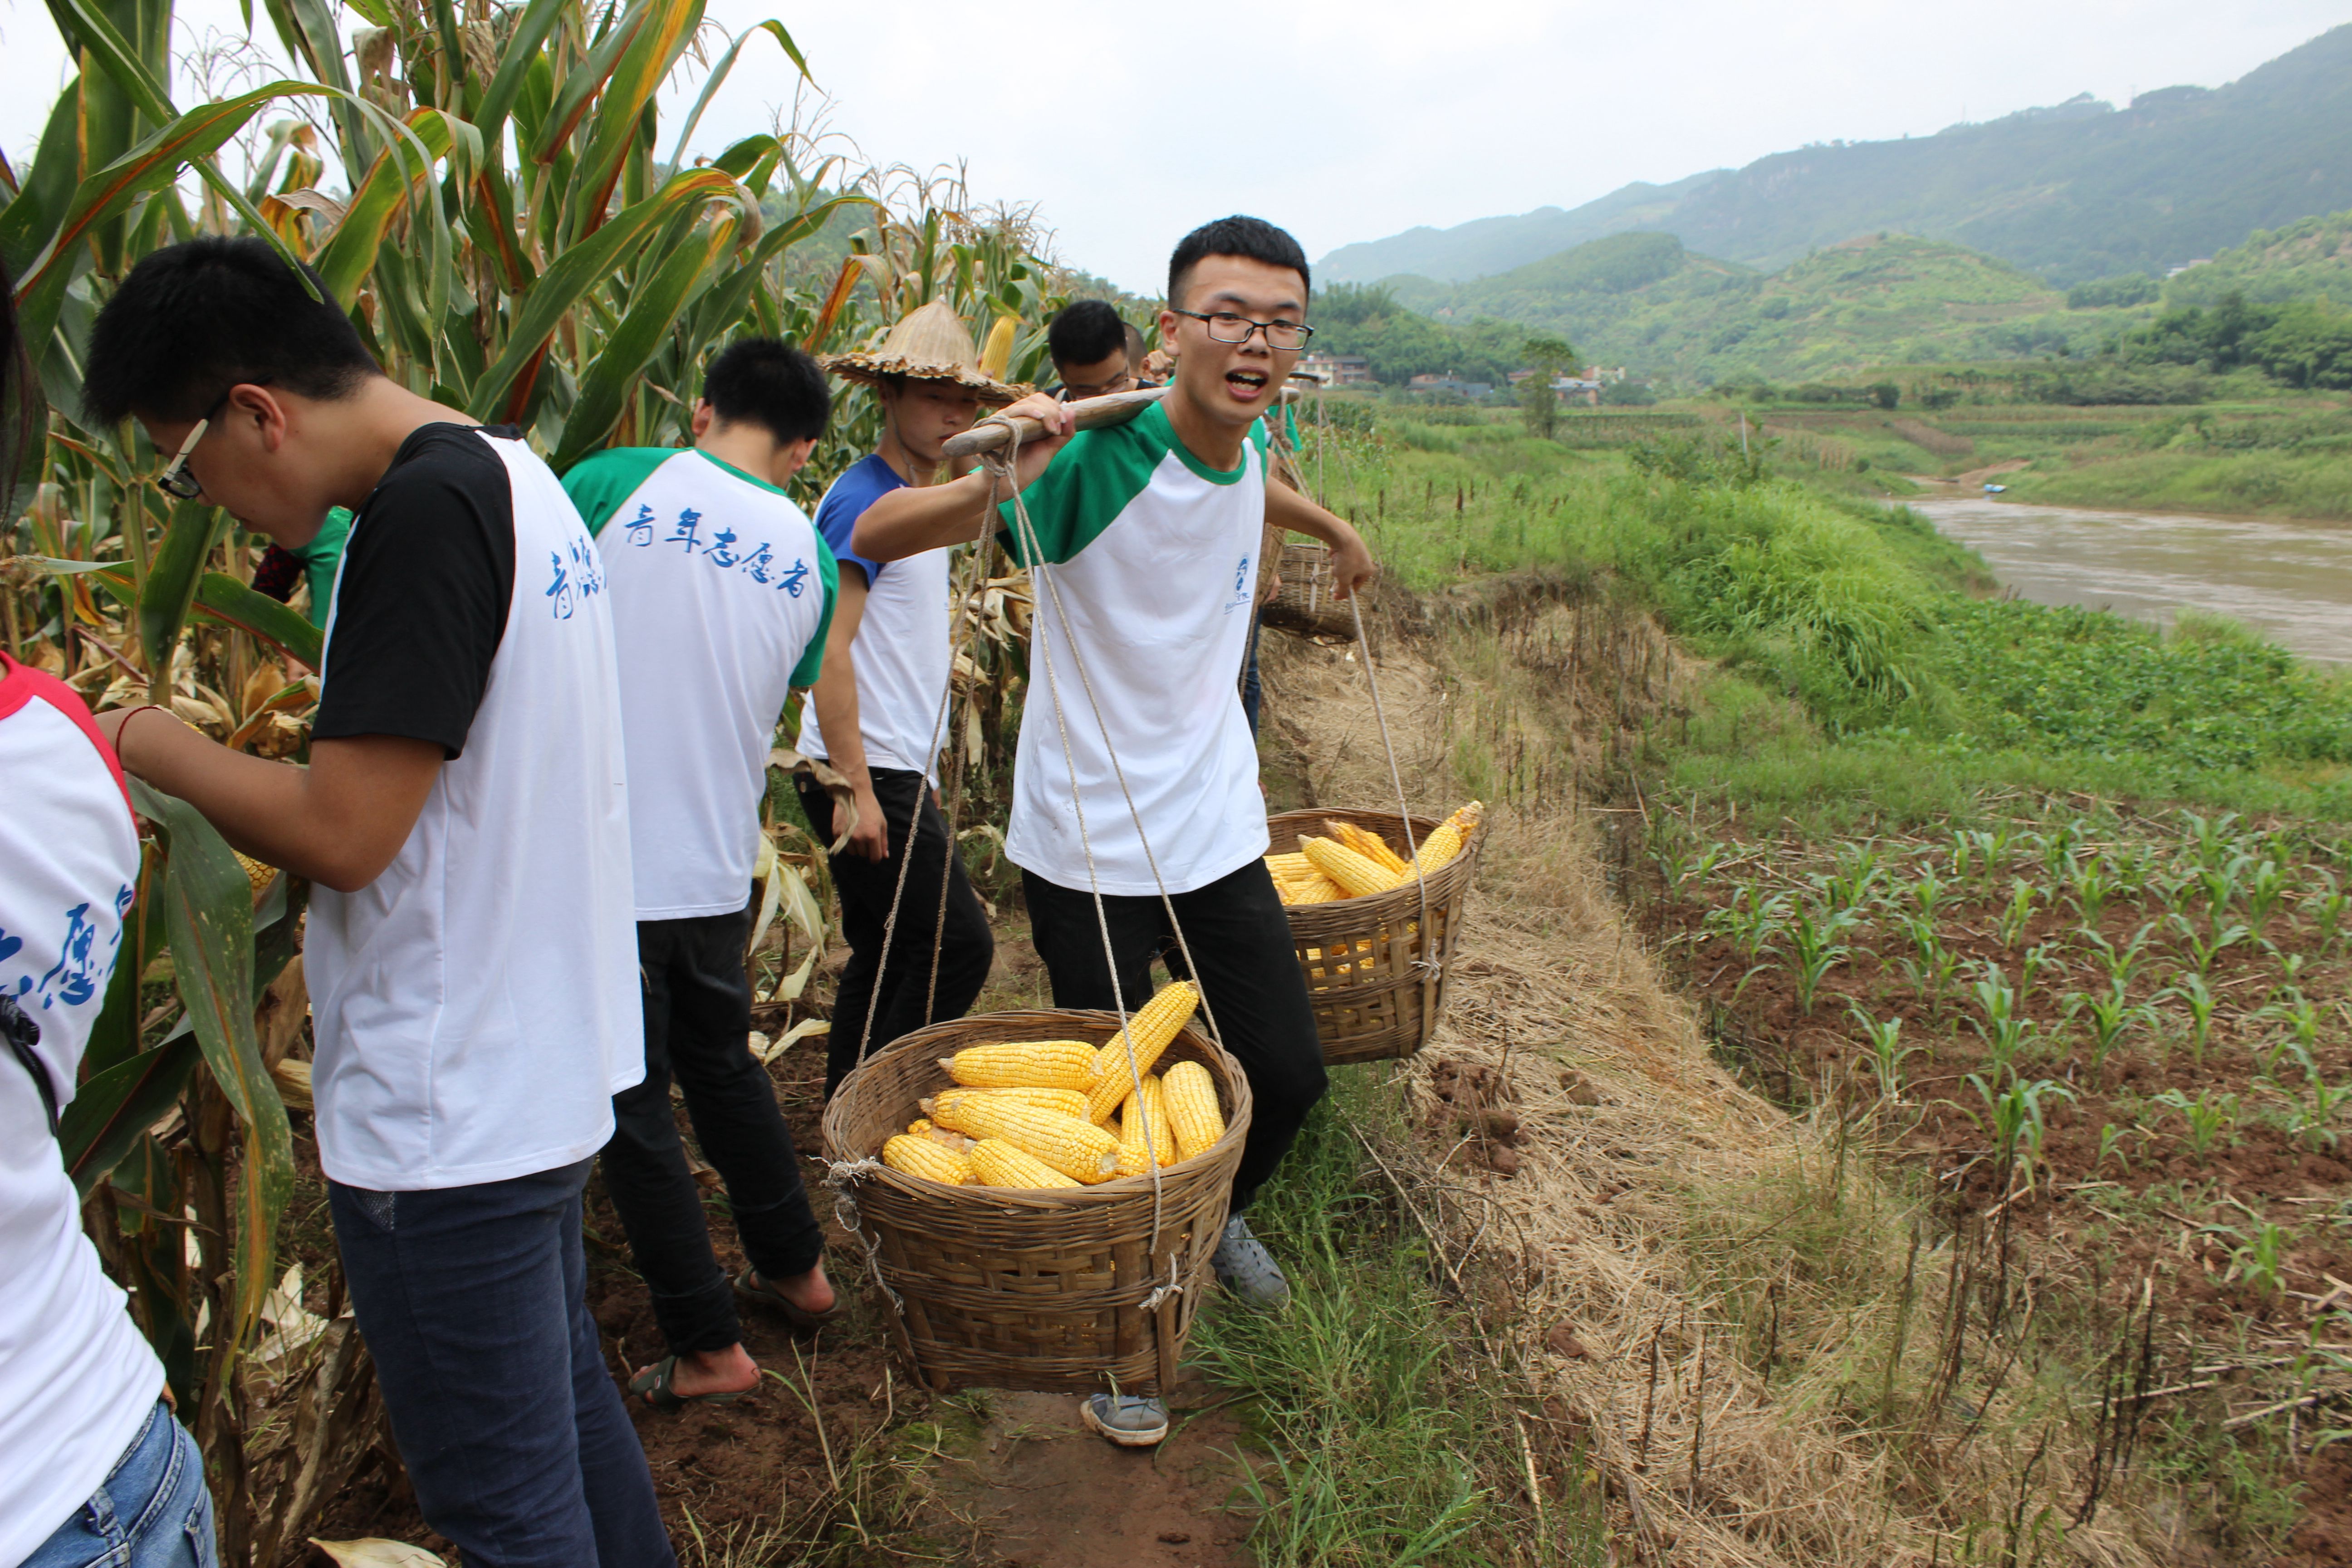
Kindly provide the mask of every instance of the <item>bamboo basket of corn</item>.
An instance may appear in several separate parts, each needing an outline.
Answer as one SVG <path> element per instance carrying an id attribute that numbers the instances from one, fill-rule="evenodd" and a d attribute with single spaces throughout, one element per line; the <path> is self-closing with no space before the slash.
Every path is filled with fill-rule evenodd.
<path id="1" fill-rule="evenodd" d="M 1335 596 L 1335 580 L 1329 549 L 1318 542 L 1293 542 L 1283 544 L 1275 564 L 1281 584 L 1264 605 L 1260 617 L 1265 625 L 1309 637 L 1354 637 L 1355 621 L 1347 601 Z"/>
<path id="2" fill-rule="evenodd" d="M 1119 1033 L 1118 1015 L 1100 1011 L 1034 1010 L 975 1016 L 916 1030 L 859 1065 L 838 1088 L 821 1121 L 826 1160 L 861 1167 L 844 1185 L 842 1217 L 867 1247 L 895 1342 L 922 1384 L 940 1393 L 976 1386 L 1047 1392 L 1166 1393 L 1174 1387 L 1183 1342 L 1205 1289 L 1251 1116 L 1251 1091 L 1238 1065 L 1188 1023 L 1166 1048 L 1160 1066 L 1196 1061 L 1208 1071 L 1224 1114 L 1224 1133 L 1205 1152 L 1160 1170 L 1156 1238 L 1153 1183 L 1147 1173 L 1082 1187 L 1036 1191 L 941 1184 L 868 1162 L 919 1110 L 919 1102 L 954 1087 L 942 1060 L 967 1046 L 1008 1041 L 1080 1040 L 1098 1047 Z"/>
<path id="3" fill-rule="evenodd" d="M 1309 989 L 1324 1061 L 1328 1064 L 1408 1058 L 1426 1045 L 1441 1018 L 1468 892 L 1486 833 L 1471 832 L 1459 852 L 1420 879 L 1411 878 L 1385 891 L 1319 903 L 1286 906 L 1297 957 Z M 1279 814 L 1269 818 L 1270 854 L 1294 853 L 1302 836 L 1321 836 L 1327 820 L 1348 821 L 1381 838 L 1400 856 L 1411 858 L 1402 819 L 1393 813 L 1317 808 Z M 1435 819 L 1411 817 L 1413 845 L 1423 843 L 1442 824 Z"/>

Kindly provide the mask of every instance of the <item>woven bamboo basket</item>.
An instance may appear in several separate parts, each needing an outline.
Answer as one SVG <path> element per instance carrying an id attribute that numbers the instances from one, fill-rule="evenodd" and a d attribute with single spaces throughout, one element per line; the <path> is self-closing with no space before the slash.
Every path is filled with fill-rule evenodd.
<path id="1" fill-rule="evenodd" d="M 1423 921 L 1423 893 L 1414 879 L 1382 893 L 1286 908 L 1297 956 L 1309 989 L 1326 1064 L 1398 1058 L 1412 1055 L 1427 1043 L 1440 1020 L 1466 898 L 1486 833 L 1474 830 L 1460 854 L 1425 878 L 1427 921 Z M 1300 835 L 1323 836 L 1325 819 L 1347 820 L 1378 835 L 1400 855 L 1411 856 L 1401 820 L 1395 814 L 1367 811 L 1310 809 L 1276 815 L 1269 821 L 1270 854 L 1296 851 Z M 1438 821 L 1412 816 L 1412 842 L 1417 845 L 1441 826 Z"/>
<path id="2" fill-rule="evenodd" d="M 1335 597 L 1335 580 L 1329 550 L 1319 542 L 1285 542 L 1276 562 L 1281 587 L 1263 605 L 1261 619 L 1266 625 L 1308 636 L 1353 638 L 1356 624 L 1347 601 Z"/>
<path id="3" fill-rule="evenodd" d="M 1151 1178 L 1132 1176 L 1077 1190 L 1031 1191 L 940 1185 L 878 1166 L 857 1173 L 843 1189 L 842 1218 L 867 1246 L 875 1276 L 898 1303 L 888 1315 L 895 1342 L 922 1384 L 940 1393 L 974 1386 L 1035 1391 L 1165 1393 L 1174 1387 L 1182 1345 L 1208 1280 L 1251 1116 L 1251 1092 L 1239 1066 L 1191 1025 L 1170 1045 L 1160 1068 L 1190 1058 L 1208 1068 L 1225 1111 L 1226 1133 L 1209 1152 L 1160 1172 L 1157 1241 Z M 1004 1040 L 1079 1039 L 1100 1045 L 1118 1033 L 1118 1017 L 1108 1011 L 1035 1010 L 975 1016 L 916 1030 L 863 1063 L 839 1086 L 822 1120 L 825 1158 L 835 1164 L 873 1159 L 884 1142 L 919 1114 L 917 1101 L 953 1084 L 939 1060 L 969 1045 Z"/>

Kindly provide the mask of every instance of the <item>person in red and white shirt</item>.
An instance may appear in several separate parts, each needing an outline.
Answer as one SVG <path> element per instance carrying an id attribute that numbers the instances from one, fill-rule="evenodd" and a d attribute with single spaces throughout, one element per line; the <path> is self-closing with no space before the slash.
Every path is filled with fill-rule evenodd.
<path id="1" fill-rule="evenodd" d="M 194 1442 L 163 1404 L 164 1373 L 80 1225 L 80 1196 L 64 1165 L 56 1129 L 79 1082 L 83 1055 L 119 953 L 140 863 L 139 839 L 121 768 L 79 697 L 55 678 L 0 654 L 0 1568 L 111 1562 L 209 1566 L 215 1562 L 212 1510 Z"/>

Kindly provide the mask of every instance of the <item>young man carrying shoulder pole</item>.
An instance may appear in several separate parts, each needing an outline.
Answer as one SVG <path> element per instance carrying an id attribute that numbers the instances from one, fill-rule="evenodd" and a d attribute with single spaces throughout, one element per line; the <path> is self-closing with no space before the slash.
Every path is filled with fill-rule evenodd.
<path id="1" fill-rule="evenodd" d="M 611 1097 L 643 1077 L 626 787 L 611 615 L 596 549 L 556 478 L 511 429 L 487 429 L 383 376 L 328 291 L 257 239 L 201 238 L 153 252 L 131 269 L 93 323 L 84 385 L 89 416 L 104 426 L 135 415 L 172 461 L 157 481 L 170 495 L 219 506 L 282 545 L 303 544 L 334 505 L 356 513 L 328 614 L 322 691 L 307 769 L 229 752 L 154 706 L 108 712 L 98 722 L 129 771 L 195 806 L 240 850 L 313 881 L 304 954 L 315 1028 L 315 1127 L 341 1261 L 396 1440 L 425 1521 L 481 1568 L 665 1568 L 675 1563 L 648 1470 L 583 1298 L 583 1185 L 614 1126 Z"/>
<path id="2" fill-rule="evenodd" d="M 574 466 L 562 481 L 600 547 L 620 665 L 646 1045 L 645 1080 L 614 1097 L 615 1130 L 601 1161 L 668 1352 L 629 1384 L 656 1408 L 731 1401 L 758 1384 L 761 1371 L 743 1347 L 735 1298 L 759 1301 L 810 1332 L 842 1310 L 822 1266 L 824 1242 L 767 1070 L 747 1049 L 752 993 L 745 962 L 769 754 L 789 691 L 815 682 L 836 597 L 835 560 L 783 486 L 806 462 L 827 423 L 831 402 L 824 374 L 805 353 L 772 339 L 741 339 L 715 357 L 692 416 L 693 448 L 609 448 Z M 720 1175 L 749 1268 L 732 1282 L 718 1264 L 670 1102 L 676 1079 L 704 1154 Z"/>
<path id="3" fill-rule="evenodd" d="M 1007 542 L 1041 572 L 1006 854 L 1021 868 L 1035 947 L 1048 966 L 1057 1007 L 1137 1007 L 1149 994 L 1149 963 L 1179 928 L 1221 1041 L 1249 1075 L 1255 1107 L 1232 1198 L 1234 1215 L 1213 1260 L 1221 1281 L 1251 1305 L 1279 1306 L 1288 1287 L 1241 1214 L 1287 1149 L 1326 1083 L 1312 1012 L 1282 907 L 1262 859 L 1268 843 L 1256 756 L 1236 692 L 1265 525 L 1294 529 L 1327 542 L 1341 591 L 1351 593 L 1372 577 L 1372 561 L 1354 529 L 1290 489 L 1265 484 L 1261 419 L 1307 340 L 1307 264 L 1295 239 L 1259 219 L 1234 216 L 1196 230 L 1175 249 L 1160 338 L 1176 348 L 1177 372 L 1167 396 L 1124 425 L 1074 434 L 1067 406 L 1039 395 L 1006 410 L 1039 421 L 1050 434 L 1022 445 L 1015 474 L 1030 531 Z M 1015 529 L 1017 514 L 985 471 L 930 489 L 893 491 L 869 506 L 853 535 L 858 552 L 885 562 L 974 537 L 988 521 Z M 1121 1445 L 1154 1444 L 1168 1431 L 1160 1400 L 1097 1394 L 1085 1407 L 1087 1424 Z"/>
<path id="4" fill-rule="evenodd" d="M 982 373 L 969 332 L 944 302 L 934 301 L 899 320 L 876 349 L 828 356 L 826 369 L 873 387 L 885 413 L 878 450 L 842 473 L 819 504 L 815 524 L 841 565 L 841 592 L 817 684 L 803 714 L 798 750 L 826 762 L 853 785 L 857 821 L 844 844 L 831 794 L 805 776 L 797 781 L 804 813 L 819 839 L 836 846 L 829 859 L 851 955 L 841 975 L 828 1040 L 827 1097 L 863 1058 L 918 1027 L 963 1015 L 984 984 L 993 958 L 993 938 L 937 802 L 938 751 L 949 737 L 941 718 L 951 676 L 952 548 L 947 544 L 884 563 L 853 552 L 849 539 L 858 519 L 880 496 L 931 487 L 944 467 L 944 442 L 971 426 L 982 405 L 1010 403 L 1016 394 Z"/>

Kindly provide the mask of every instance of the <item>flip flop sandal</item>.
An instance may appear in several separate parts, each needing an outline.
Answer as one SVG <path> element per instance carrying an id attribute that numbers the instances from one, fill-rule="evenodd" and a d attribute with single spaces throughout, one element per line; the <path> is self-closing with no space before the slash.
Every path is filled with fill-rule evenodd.
<path id="1" fill-rule="evenodd" d="M 656 1409 L 667 1412 L 680 1411 L 689 1404 L 726 1405 L 740 1400 L 750 1390 L 680 1396 L 674 1388 L 677 1356 L 669 1355 L 634 1376 L 628 1385 L 631 1396 L 646 1398 Z"/>
<path id="2" fill-rule="evenodd" d="M 775 1310 L 782 1315 L 790 1327 L 797 1332 L 813 1333 L 845 1317 L 848 1310 L 848 1301 L 845 1294 L 837 1289 L 835 1305 L 822 1313 L 813 1313 L 793 1302 L 769 1282 L 758 1279 L 755 1268 L 748 1267 L 734 1281 L 734 1290 L 740 1299 Z"/>

